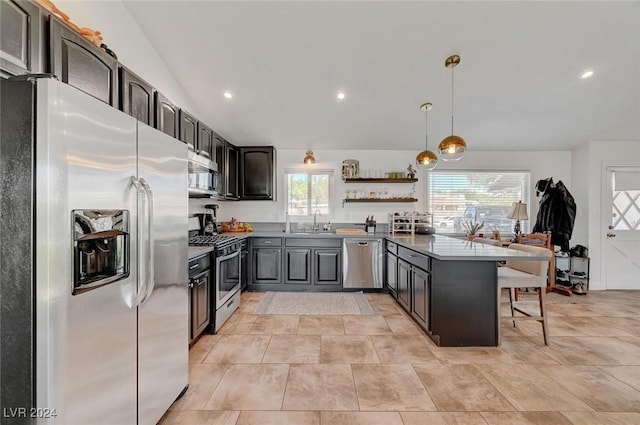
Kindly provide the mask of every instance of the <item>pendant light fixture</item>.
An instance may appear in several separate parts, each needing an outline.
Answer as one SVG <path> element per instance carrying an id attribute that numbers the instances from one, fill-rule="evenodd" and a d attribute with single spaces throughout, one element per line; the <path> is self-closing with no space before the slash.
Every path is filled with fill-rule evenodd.
<path id="1" fill-rule="evenodd" d="M 457 161 L 462 158 L 466 150 L 466 143 L 462 138 L 454 134 L 454 69 L 460 62 L 460 56 L 456 55 L 452 55 L 447 58 L 445 62 L 445 67 L 451 68 L 452 74 L 452 100 L 451 105 L 452 109 L 451 124 L 451 135 L 443 139 L 438 146 L 439 153 L 444 161 Z"/>
<path id="2" fill-rule="evenodd" d="M 306 151 L 306 155 L 303 160 L 303 163 L 306 164 L 313 164 L 316 162 L 315 158 L 313 154 L 313 151 L 309 149 L 309 150 Z"/>
<path id="3" fill-rule="evenodd" d="M 428 149 L 428 112 L 433 107 L 431 103 L 427 102 L 420 106 L 420 110 L 424 112 L 426 117 L 425 120 L 426 124 L 425 135 L 425 150 L 419 153 L 416 157 L 416 163 L 419 167 L 427 170 L 431 170 L 435 168 L 437 164 L 437 158 L 436 154 Z"/>

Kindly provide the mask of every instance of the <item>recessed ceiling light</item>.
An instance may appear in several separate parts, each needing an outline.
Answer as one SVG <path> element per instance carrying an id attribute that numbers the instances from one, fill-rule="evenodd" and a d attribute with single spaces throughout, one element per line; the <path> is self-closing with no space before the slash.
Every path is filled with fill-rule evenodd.
<path id="1" fill-rule="evenodd" d="M 338 92 L 337 95 L 337 99 L 341 100 L 345 99 L 345 93 L 343 92 Z"/>
<path id="2" fill-rule="evenodd" d="M 581 76 L 582 80 L 583 79 L 589 78 L 593 76 L 594 72 L 593 70 L 587 70 L 589 71 L 585 71 Z"/>
<path id="3" fill-rule="evenodd" d="M 227 91 L 226 90 L 223 94 L 223 95 L 226 99 L 230 99 L 234 96 L 233 95 L 231 92 Z"/>

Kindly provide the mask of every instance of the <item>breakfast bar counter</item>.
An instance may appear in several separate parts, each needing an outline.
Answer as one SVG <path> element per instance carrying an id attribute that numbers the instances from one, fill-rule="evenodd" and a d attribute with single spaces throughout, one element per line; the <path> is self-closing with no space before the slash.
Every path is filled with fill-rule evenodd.
<path id="1" fill-rule="evenodd" d="M 387 264 L 388 282 L 395 282 L 395 295 L 398 302 L 435 343 L 441 346 L 498 346 L 499 308 L 497 262 L 507 260 L 541 260 L 545 259 L 527 253 L 440 235 L 389 236 L 387 238 Z"/>

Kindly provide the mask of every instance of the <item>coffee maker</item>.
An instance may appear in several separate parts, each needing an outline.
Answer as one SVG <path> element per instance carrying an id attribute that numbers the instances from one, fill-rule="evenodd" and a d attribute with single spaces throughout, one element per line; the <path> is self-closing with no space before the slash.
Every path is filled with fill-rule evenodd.
<path id="1" fill-rule="evenodd" d="M 200 223 L 201 235 L 214 235 L 219 233 L 217 221 L 217 209 L 220 207 L 216 204 L 207 204 L 203 207 L 211 212 L 196 214 L 199 219 Z"/>

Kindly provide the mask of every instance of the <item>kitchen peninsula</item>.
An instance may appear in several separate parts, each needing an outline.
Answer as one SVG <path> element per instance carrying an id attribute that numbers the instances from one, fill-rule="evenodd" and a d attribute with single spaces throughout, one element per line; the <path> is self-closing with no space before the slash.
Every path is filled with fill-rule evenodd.
<path id="1" fill-rule="evenodd" d="M 377 234 L 361 238 L 385 238 L 386 248 L 384 281 L 386 289 L 435 343 L 441 346 L 498 346 L 499 323 L 498 319 L 497 262 L 509 260 L 541 260 L 529 253 L 477 243 L 442 235 L 401 235 Z M 281 231 L 259 231 L 241 235 L 255 241 L 268 241 L 270 251 L 284 250 L 288 239 L 329 240 L 339 240 L 341 236 L 331 233 L 285 234 Z M 272 269 L 285 269 L 282 253 L 269 257 L 278 264 Z M 281 285 L 270 285 L 269 290 L 295 290 L 281 279 Z M 260 280 L 252 287 L 250 278 L 250 290 L 265 290 Z"/>

